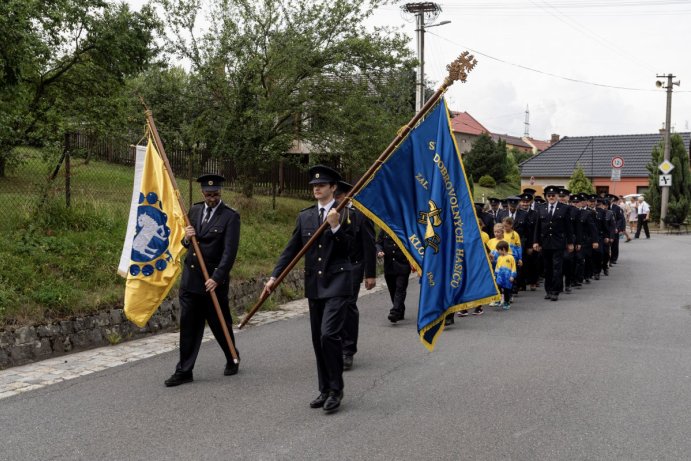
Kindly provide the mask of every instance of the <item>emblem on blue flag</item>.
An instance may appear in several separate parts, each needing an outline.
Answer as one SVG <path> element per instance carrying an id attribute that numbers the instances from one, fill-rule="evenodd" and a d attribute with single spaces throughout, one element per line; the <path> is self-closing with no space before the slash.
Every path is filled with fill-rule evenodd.
<path id="1" fill-rule="evenodd" d="M 418 314 L 418 331 L 421 342 L 432 351 L 444 325 L 444 316 L 499 299 L 499 293 L 478 224 L 474 206 L 459 152 L 452 133 L 446 103 L 443 99 L 408 135 L 353 198 L 353 203 L 392 237 L 418 272 L 421 286 Z"/>

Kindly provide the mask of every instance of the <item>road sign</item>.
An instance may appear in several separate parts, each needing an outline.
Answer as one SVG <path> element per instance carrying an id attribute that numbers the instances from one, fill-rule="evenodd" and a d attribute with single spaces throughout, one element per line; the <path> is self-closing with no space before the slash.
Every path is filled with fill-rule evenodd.
<path id="1" fill-rule="evenodd" d="M 620 181 L 621 179 L 621 169 L 617 168 L 612 168 L 611 173 L 611 181 Z"/>
<path id="2" fill-rule="evenodd" d="M 668 160 L 664 160 L 663 162 L 658 165 L 659 171 L 666 175 L 667 175 L 674 169 L 674 165 Z"/>
<path id="3" fill-rule="evenodd" d="M 668 187 L 672 185 L 672 175 L 670 174 L 664 174 L 659 176 L 659 186 L 664 187 Z"/>
<path id="4" fill-rule="evenodd" d="M 616 156 L 611 159 L 611 164 L 612 168 L 617 169 L 621 169 L 624 165 L 624 160 L 622 157 Z"/>

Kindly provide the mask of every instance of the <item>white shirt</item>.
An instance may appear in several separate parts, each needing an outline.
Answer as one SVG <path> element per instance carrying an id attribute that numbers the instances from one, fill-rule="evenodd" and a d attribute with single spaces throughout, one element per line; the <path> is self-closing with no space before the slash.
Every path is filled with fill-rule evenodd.
<path id="1" fill-rule="evenodd" d="M 205 204 L 205 208 L 203 213 L 202 216 L 202 222 L 203 222 L 205 214 L 208 213 L 207 220 L 206 218 L 207 223 L 210 221 L 216 211 L 222 203 L 222 200 L 219 200 L 219 203 L 213 208 L 207 207 L 209 206 Z"/>
<path id="2" fill-rule="evenodd" d="M 321 205 L 318 201 L 317 204 L 317 208 L 320 212 L 322 208 L 324 209 L 323 216 L 324 221 L 325 221 L 328 214 L 331 209 L 335 203 L 335 199 L 333 199 L 325 205 Z M 340 228 L 340 224 L 333 228 L 332 229 L 332 233 L 333 233 L 337 232 Z"/>
<path id="3" fill-rule="evenodd" d="M 645 215 L 649 214 L 650 210 L 650 208 L 647 202 L 643 201 L 638 203 L 638 214 L 645 214 Z"/>

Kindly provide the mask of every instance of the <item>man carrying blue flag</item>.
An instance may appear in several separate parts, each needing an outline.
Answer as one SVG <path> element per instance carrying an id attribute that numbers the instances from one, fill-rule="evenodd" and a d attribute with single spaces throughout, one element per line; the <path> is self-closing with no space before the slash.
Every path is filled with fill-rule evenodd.
<path id="1" fill-rule="evenodd" d="M 425 119 L 408 134 L 353 199 L 353 203 L 387 232 L 404 252 L 411 264 L 422 277 L 418 315 L 418 331 L 422 342 L 431 351 L 444 327 L 444 318 L 449 314 L 500 299 L 499 294 L 482 240 L 473 202 L 459 153 L 451 129 L 446 102 L 442 99 L 438 105 L 427 113 Z"/>
<path id="2" fill-rule="evenodd" d="M 319 394 L 309 405 L 313 409 L 321 408 L 328 413 L 339 409 L 344 394 L 342 334 L 347 305 L 352 292 L 352 268 L 350 258 L 350 249 L 353 238 L 351 226 L 347 219 L 336 211 L 338 204 L 334 197 L 337 185 L 341 178 L 340 174 L 331 168 L 321 165 L 310 167 L 310 183 L 317 204 L 302 210 L 298 216 L 295 228 L 270 278 L 265 285 L 263 296 L 271 291 L 277 278 L 313 236 L 316 230 L 326 221 L 329 225 L 314 245 L 310 246 L 305 255 L 305 295 L 308 299 L 312 341 L 317 363 Z"/>
<path id="3" fill-rule="evenodd" d="M 239 246 L 240 224 L 240 215 L 222 201 L 221 196 L 224 177 L 214 174 L 207 174 L 198 178 L 204 198 L 203 202 L 196 203 L 190 208 L 189 217 L 191 225 L 186 227 L 183 245 L 189 249 L 184 264 L 179 296 L 181 310 L 180 329 L 180 359 L 172 376 L 164 382 L 167 387 L 176 386 L 193 381 L 193 369 L 201 344 L 206 322 L 225 354 L 227 363 L 224 370 L 224 375 L 229 376 L 238 373 L 238 365 L 234 362 L 219 319 L 214 308 L 210 292 L 215 290 L 231 340 L 235 344 L 228 298 L 229 284 L 229 273 L 233 266 Z M 192 236 L 196 237 L 209 272 L 209 279 L 205 281 L 196 253 L 189 247 Z"/>

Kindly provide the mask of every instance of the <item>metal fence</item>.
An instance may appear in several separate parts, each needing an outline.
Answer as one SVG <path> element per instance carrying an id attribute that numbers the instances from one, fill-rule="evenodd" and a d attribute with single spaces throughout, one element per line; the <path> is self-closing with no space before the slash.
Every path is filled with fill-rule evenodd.
<path id="1" fill-rule="evenodd" d="M 114 207 L 127 213 L 134 174 L 135 148 L 129 140 L 121 138 L 103 139 L 79 133 L 68 133 L 65 138 L 62 146 L 53 148 L 19 147 L 12 152 L 9 164 L 0 180 L 0 204 L 4 210 L 11 210 L 13 215 L 28 215 L 48 203 L 62 203 L 68 207 L 77 207 L 87 203 L 96 206 Z M 226 177 L 226 188 L 240 193 L 244 185 L 243 176 L 253 176 L 253 192 L 258 195 L 272 195 L 308 198 L 312 195 L 305 176 L 311 159 L 306 155 L 287 155 L 258 172 L 240 172 L 232 160 L 215 158 L 200 150 L 192 150 L 166 146 L 166 152 L 176 177 L 181 193 L 188 203 L 197 198 L 197 189 L 193 179 L 204 173 L 218 173 Z M 339 168 L 338 157 L 322 158 L 317 161 Z"/>

